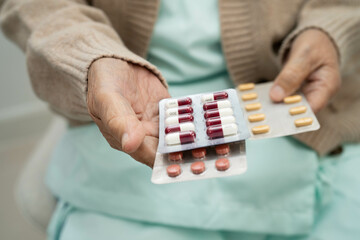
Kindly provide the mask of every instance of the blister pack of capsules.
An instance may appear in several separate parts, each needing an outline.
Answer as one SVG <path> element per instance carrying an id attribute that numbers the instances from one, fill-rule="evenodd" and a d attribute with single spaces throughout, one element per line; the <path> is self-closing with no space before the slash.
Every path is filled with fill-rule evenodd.
<path id="1" fill-rule="evenodd" d="M 158 152 L 165 153 L 190 150 L 191 149 L 217 145 L 243 140 L 251 137 L 245 120 L 243 111 L 239 103 L 236 90 L 232 89 L 228 89 L 220 92 L 199 94 L 189 96 L 181 98 L 171 99 L 164 99 L 159 102 L 159 139 Z"/>
<path id="2" fill-rule="evenodd" d="M 159 102 L 159 141 L 158 150 L 153 169 L 152 182 L 157 183 L 166 183 L 201 179 L 227 176 L 244 173 L 246 170 L 245 140 L 251 136 L 244 118 L 244 114 L 238 100 L 238 96 L 236 90 L 232 89 L 228 89 L 219 92 L 199 94 L 173 99 L 164 99 Z"/>
<path id="3" fill-rule="evenodd" d="M 287 97 L 281 103 L 275 103 L 271 100 L 269 95 L 273 82 L 267 82 L 269 83 L 255 84 L 251 83 L 245 84 L 241 84 L 237 87 L 240 104 L 244 112 L 251 135 L 250 139 L 256 139 L 271 138 L 292 135 L 310 131 L 314 131 L 320 128 L 320 125 L 316 117 L 303 94 L 299 92 L 294 95 Z"/>

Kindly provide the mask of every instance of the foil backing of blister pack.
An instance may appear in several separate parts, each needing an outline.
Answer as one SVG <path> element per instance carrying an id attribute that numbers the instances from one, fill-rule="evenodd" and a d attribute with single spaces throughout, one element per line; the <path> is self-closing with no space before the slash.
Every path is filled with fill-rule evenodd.
<path id="1" fill-rule="evenodd" d="M 290 104 L 282 103 L 275 103 L 271 100 L 269 95 L 271 86 L 273 85 L 273 81 L 268 83 L 256 84 L 253 89 L 244 91 L 238 91 L 239 99 L 245 118 L 247 125 L 251 135 L 250 139 L 258 139 L 271 138 L 292 135 L 310 131 L 314 131 L 320 128 L 320 125 L 308 102 L 303 94 L 299 92 L 295 93 L 303 98 L 300 102 Z M 300 118 L 304 118 L 309 117 L 313 119 L 313 123 L 311 125 L 300 127 L 296 127 L 294 121 Z M 252 132 L 252 128 L 261 125 L 268 125 L 270 128 L 269 132 L 261 134 L 255 134 Z M 255 114 L 257 113 L 261 113 L 265 114 L 265 119 L 258 122 L 250 122 L 248 119 L 249 115 Z M 304 106 L 307 108 L 306 112 L 296 115 L 291 115 L 289 111 L 291 107 Z M 261 108 L 254 111 L 246 111 L 245 106 L 252 103 L 257 103 L 257 102 L 261 103 Z M 255 99 L 247 101 L 242 100 L 241 96 L 252 92 L 257 93 L 258 97 Z"/>
<path id="2" fill-rule="evenodd" d="M 247 168 L 246 153 L 246 148 L 245 141 L 229 143 L 230 149 L 229 154 L 224 156 L 220 156 L 216 154 L 214 147 L 208 147 L 206 157 L 202 159 L 196 159 L 192 157 L 191 151 L 184 152 L 183 159 L 180 161 L 172 161 L 168 159 L 168 153 L 164 154 L 157 152 L 155 162 L 153 168 L 151 181 L 156 184 L 162 184 L 198 180 L 212 178 L 223 177 L 227 176 L 238 175 L 246 172 Z M 216 160 L 223 157 L 227 158 L 230 163 L 230 167 L 225 171 L 220 171 L 216 169 L 215 164 Z M 167 167 L 173 164 L 179 164 L 181 167 L 181 174 L 176 177 L 169 177 L 167 174 Z M 200 174 L 196 174 L 192 173 L 191 168 L 191 164 L 197 161 L 203 161 L 205 165 L 205 171 Z"/>
<path id="3" fill-rule="evenodd" d="M 211 139 L 207 136 L 206 131 L 207 128 L 205 122 L 203 106 L 203 102 L 201 100 L 202 96 L 210 93 L 205 93 L 186 96 L 191 98 L 192 102 L 191 106 L 193 109 L 194 122 L 196 135 L 196 139 L 194 143 L 183 144 L 173 145 L 167 145 L 165 141 L 165 130 L 166 126 L 165 122 L 166 116 L 165 112 L 167 108 L 166 108 L 165 104 L 169 99 L 164 99 L 160 101 L 159 106 L 159 139 L 158 152 L 162 153 L 166 153 L 182 151 L 203 147 L 211 146 L 233 142 L 240 141 L 246 139 L 250 137 L 250 133 L 246 124 L 243 111 L 239 104 L 238 97 L 236 90 L 232 89 L 221 90 L 228 93 L 228 99 L 231 103 L 231 104 L 238 129 L 237 134 L 229 136 L 222 138 Z"/>

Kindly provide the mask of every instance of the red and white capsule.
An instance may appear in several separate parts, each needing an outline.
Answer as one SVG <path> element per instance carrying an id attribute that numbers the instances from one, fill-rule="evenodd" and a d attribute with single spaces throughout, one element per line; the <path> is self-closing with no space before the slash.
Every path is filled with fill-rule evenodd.
<path id="1" fill-rule="evenodd" d="M 172 108 L 185 105 L 191 105 L 192 101 L 193 100 L 189 97 L 184 97 L 186 98 L 175 99 L 171 99 L 167 101 L 165 105 L 167 109 L 168 108 Z"/>
<path id="2" fill-rule="evenodd" d="M 221 125 L 211 126 L 207 128 L 207 134 L 211 139 L 216 138 L 220 138 L 228 136 L 234 135 L 237 133 L 238 129 L 237 125 L 232 123 L 232 124 Z"/>
<path id="3" fill-rule="evenodd" d="M 231 102 L 228 100 L 221 100 L 219 101 L 215 101 L 204 103 L 203 108 L 206 112 L 206 110 L 216 109 L 227 108 L 231 107 Z"/>
<path id="4" fill-rule="evenodd" d="M 165 128 L 165 134 L 173 133 L 174 132 L 188 131 L 192 130 L 190 131 L 195 131 L 195 125 L 191 122 L 186 122 L 188 123 L 184 123 L 177 125 L 172 125 Z"/>
<path id="5" fill-rule="evenodd" d="M 209 110 L 204 113 L 204 118 L 206 119 L 215 117 L 219 117 L 232 116 L 233 114 L 233 110 L 230 108 L 225 108 L 221 109 L 217 109 Z"/>
<path id="6" fill-rule="evenodd" d="M 182 107 L 175 108 L 171 108 L 166 110 L 166 117 L 175 116 L 177 116 L 183 114 L 189 113 L 193 113 L 193 108 L 190 106 L 180 106 Z"/>
<path id="7" fill-rule="evenodd" d="M 189 122 L 193 122 L 194 120 L 194 118 L 192 114 L 184 114 L 177 116 L 173 116 L 166 118 L 165 122 L 166 126 L 175 125 L 180 124 L 178 123 Z"/>
<path id="8" fill-rule="evenodd" d="M 207 127 L 215 125 L 221 125 L 221 124 L 223 125 L 232 123 L 236 123 L 234 122 L 236 121 L 234 116 L 226 116 L 224 117 L 218 117 L 210 118 L 206 120 L 206 125 Z"/>
<path id="9" fill-rule="evenodd" d="M 228 97 L 228 93 L 224 91 L 220 92 L 217 92 L 209 94 L 202 95 L 202 98 L 201 99 L 203 103 L 211 101 L 223 99 L 227 99 Z"/>
<path id="10" fill-rule="evenodd" d="M 171 145 L 184 144 L 191 143 L 195 142 L 196 137 L 196 133 L 193 131 L 187 131 L 183 132 L 179 132 L 167 134 L 165 137 L 165 142 L 166 140 L 167 145 Z"/>

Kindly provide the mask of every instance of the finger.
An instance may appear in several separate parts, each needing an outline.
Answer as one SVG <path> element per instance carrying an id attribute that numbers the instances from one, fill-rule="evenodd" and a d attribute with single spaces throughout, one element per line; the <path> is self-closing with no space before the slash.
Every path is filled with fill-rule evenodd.
<path id="1" fill-rule="evenodd" d="M 297 47 L 292 50 L 286 63 L 281 71 L 275 80 L 273 85 L 270 91 L 270 97 L 273 101 L 278 102 L 283 100 L 283 98 L 290 95 L 300 88 L 302 84 L 306 79 L 318 66 L 315 59 L 314 61 L 315 56 L 312 56 L 312 52 L 308 50 L 306 45 L 302 46 L 297 45 Z"/>
<path id="2" fill-rule="evenodd" d="M 121 144 L 121 150 L 127 153 L 133 152 L 137 150 L 141 144 L 145 136 L 145 130 L 136 115 L 132 108 L 126 99 L 119 94 L 103 94 L 100 96 L 98 96 L 97 107 L 99 111 L 97 115 L 101 120 L 107 130 L 107 132 Z"/>
<path id="3" fill-rule="evenodd" d="M 152 168 L 153 166 L 156 155 L 156 151 L 158 143 L 158 139 L 154 137 L 146 136 L 142 144 L 141 145 L 138 149 L 138 150 L 131 154 L 130 155 L 135 159 L 143 163 Z"/>
<path id="4" fill-rule="evenodd" d="M 110 133 L 115 139 L 121 143 L 121 150 L 127 153 L 131 153 L 137 150 L 140 146 L 144 139 L 145 135 L 145 130 L 142 125 L 142 124 L 138 119 L 134 113 L 133 115 L 121 116 L 117 116 L 112 118 L 108 121 L 106 125 Z"/>
<path id="5" fill-rule="evenodd" d="M 130 153 L 130 156 L 134 158 L 136 160 L 152 168 L 154 163 L 158 141 L 159 140 L 155 137 L 151 137 L 149 136 L 144 138 L 144 140 L 136 151 L 132 153 Z M 121 145 L 113 136 L 108 133 L 106 128 L 101 120 L 96 118 L 97 117 L 93 117 L 94 121 L 97 125 L 102 134 L 112 148 L 122 151 L 122 149 Z"/>
<path id="6" fill-rule="evenodd" d="M 121 144 L 110 134 L 108 132 L 106 128 L 101 120 L 93 116 L 92 117 L 93 119 L 100 131 L 104 137 L 111 147 L 117 150 L 121 151 Z"/>
<path id="7" fill-rule="evenodd" d="M 325 107 L 328 103 L 331 98 L 336 92 L 339 89 L 341 82 L 339 71 L 336 70 L 329 67 L 323 67 L 313 73 L 309 78 L 309 82 L 303 87 L 303 91 L 312 109 L 315 113 L 319 111 Z"/>

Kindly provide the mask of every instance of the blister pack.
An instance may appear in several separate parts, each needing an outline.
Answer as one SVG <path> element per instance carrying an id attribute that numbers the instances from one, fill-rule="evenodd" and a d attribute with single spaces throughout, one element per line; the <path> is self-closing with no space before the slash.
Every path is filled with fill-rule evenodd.
<path id="1" fill-rule="evenodd" d="M 316 117 L 303 94 L 299 93 L 285 98 L 283 102 L 279 103 L 275 103 L 271 100 L 269 95 L 271 86 L 273 85 L 273 81 L 268 83 L 256 84 L 251 83 L 247 84 L 240 84 L 237 88 L 239 95 L 239 100 L 245 115 L 246 121 L 251 134 L 250 139 L 256 139 L 271 138 L 292 135 L 310 131 L 314 131 L 320 128 L 320 125 Z"/>
<path id="2" fill-rule="evenodd" d="M 243 141 L 195 149 L 182 152 L 179 152 L 163 154 L 157 152 L 155 162 L 153 168 L 152 178 L 151 181 L 156 184 L 172 183 L 179 182 L 212 178 L 229 176 L 241 174 L 247 171 L 246 150 L 245 141 Z"/>
<path id="3" fill-rule="evenodd" d="M 285 98 L 282 103 L 273 103 L 268 95 L 273 82 L 256 85 L 252 83 L 238 85 L 237 90 L 229 89 L 212 93 L 198 94 L 180 98 L 161 100 L 159 104 L 159 143 L 152 175 L 152 182 L 158 184 L 170 183 L 235 175 L 244 173 L 247 169 L 245 138 L 258 139 L 279 137 L 317 130 L 320 126 L 305 97 L 301 93 Z"/>
<path id="4" fill-rule="evenodd" d="M 165 153 L 184 151 L 204 147 L 240 141 L 249 138 L 250 134 L 244 118 L 243 112 L 238 100 L 238 95 L 234 89 L 229 89 L 219 92 L 190 95 L 186 97 L 173 99 L 164 99 L 159 102 L 159 139 L 158 152 Z"/>

